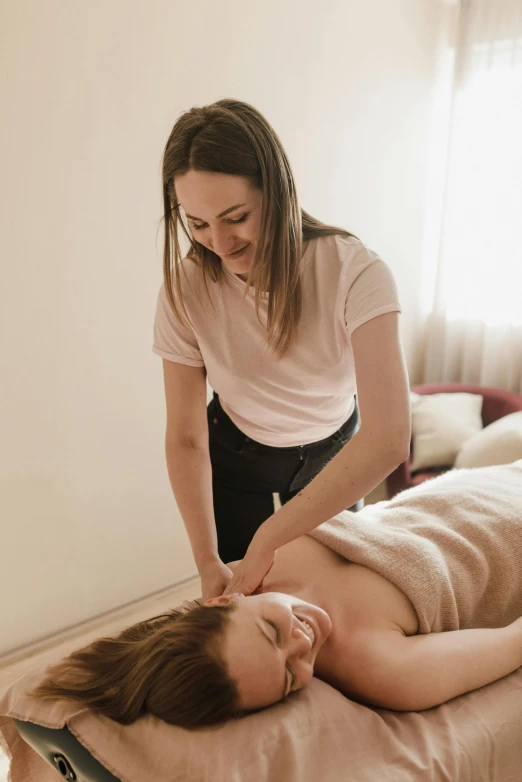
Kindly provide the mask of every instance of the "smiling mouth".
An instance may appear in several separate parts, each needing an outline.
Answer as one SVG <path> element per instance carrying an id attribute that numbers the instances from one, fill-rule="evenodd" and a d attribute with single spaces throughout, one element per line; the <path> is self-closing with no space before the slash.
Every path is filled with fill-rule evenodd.
<path id="1" fill-rule="evenodd" d="M 303 626 L 305 631 L 307 635 L 311 641 L 311 651 L 313 651 L 316 645 L 316 641 L 317 635 L 315 627 L 311 625 L 309 621 L 300 616 L 296 615 L 297 618 Z"/>
<path id="2" fill-rule="evenodd" d="M 249 246 L 250 242 L 238 250 L 233 253 L 226 255 L 225 258 L 230 259 L 228 258 L 233 258 L 243 252 L 244 249 Z"/>

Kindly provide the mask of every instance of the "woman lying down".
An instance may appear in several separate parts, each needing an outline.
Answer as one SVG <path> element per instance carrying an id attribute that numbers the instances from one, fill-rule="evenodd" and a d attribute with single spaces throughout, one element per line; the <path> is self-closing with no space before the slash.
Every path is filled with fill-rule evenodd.
<path id="1" fill-rule="evenodd" d="M 456 470 L 354 514 L 346 511 L 311 533 L 280 548 L 259 594 L 222 596 L 139 623 L 114 638 L 103 638 L 54 665 L 34 693 L 36 697 L 73 699 L 125 725 L 149 712 L 170 723 L 191 729 L 218 723 L 272 705 L 306 686 L 314 674 L 348 696 L 363 703 L 401 711 L 427 709 L 508 675 L 522 664 L 522 460 L 510 465 L 469 470 Z"/>

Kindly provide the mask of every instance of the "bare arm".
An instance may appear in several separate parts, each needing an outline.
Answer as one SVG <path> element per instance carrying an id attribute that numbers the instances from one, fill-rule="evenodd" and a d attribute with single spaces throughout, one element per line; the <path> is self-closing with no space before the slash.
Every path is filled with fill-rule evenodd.
<path id="1" fill-rule="evenodd" d="M 200 573 L 208 565 L 218 560 L 217 539 L 214 516 L 212 490 L 212 475 L 209 451 L 206 400 L 206 375 L 204 367 L 194 367 L 163 360 L 166 403 L 167 407 L 166 452 L 167 468 L 172 489 L 189 537 L 196 564 Z"/>
<path id="2" fill-rule="evenodd" d="M 366 495 L 408 457 L 410 441 L 410 417 L 408 379 L 399 335 L 398 314 L 394 312 L 379 316 L 362 325 L 353 332 L 352 343 L 356 369 L 358 402 L 361 416 L 361 426 L 356 434 L 310 484 L 266 521 L 257 533 L 266 548 L 275 549 L 309 531 L 355 503 Z"/>
<path id="3" fill-rule="evenodd" d="M 336 685 L 347 694 L 376 706 L 401 711 L 419 711 L 437 706 L 455 697 L 486 685 L 511 673 L 522 665 L 522 631 L 520 619 L 506 627 L 493 629 L 471 629 L 406 637 L 399 629 L 369 630 L 355 639 L 350 654 L 349 668 L 339 676 Z"/>

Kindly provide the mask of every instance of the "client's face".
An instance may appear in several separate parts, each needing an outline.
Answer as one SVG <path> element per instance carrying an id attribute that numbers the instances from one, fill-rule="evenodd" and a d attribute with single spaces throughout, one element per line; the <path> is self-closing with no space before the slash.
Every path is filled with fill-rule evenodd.
<path id="1" fill-rule="evenodd" d="M 323 609 L 285 593 L 270 592 L 263 594 L 244 597 L 218 597 L 205 602 L 209 606 L 218 605 L 233 600 L 237 607 L 230 615 L 230 619 L 221 648 L 223 657 L 231 676 L 238 685 L 241 699 L 241 707 L 246 710 L 262 708 L 286 697 L 289 693 L 304 687 L 312 677 L 317 653 L 332 629 L 330 618 Z"/>

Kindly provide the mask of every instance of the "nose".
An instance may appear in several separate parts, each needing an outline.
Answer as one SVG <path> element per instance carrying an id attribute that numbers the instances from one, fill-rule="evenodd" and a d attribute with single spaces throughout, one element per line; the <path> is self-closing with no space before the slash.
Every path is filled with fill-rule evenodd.
<path id="1" fill-rule="evenodd" d="M 231 253 L 234 249 L 234 235 L 231 229 L 232 227 L 224 226 L 214 227 L 212 232 L 211 245 L 214 252 L 219 255 L 226 255 Z"/>

